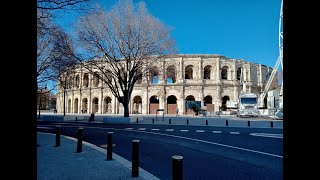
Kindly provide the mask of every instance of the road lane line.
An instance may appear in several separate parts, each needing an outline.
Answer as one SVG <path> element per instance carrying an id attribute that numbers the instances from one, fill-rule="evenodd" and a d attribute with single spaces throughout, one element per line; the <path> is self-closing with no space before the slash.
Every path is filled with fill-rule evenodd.
<path id="1" fill-rule="evenodd" d="M 179 130 L 183 132 L 188 132 L 190 130 Z"/>
<path id="2" fill-rule="evenodd" d="M 223 133 L 220 131 L 211 131 L 214 133 Z"/>
<path id="3" fill-rule="evenodd" d="M 139 130 L 146 130 L 146 128 L 138 128 L 140 129 L 136 129 Z"/>
<path id="4" fill-rule="evenodd" d="M 47 127 L 37 126 L 38 129 L 53 129 L 48 127 Z"/>
<path id="5" fill-rule="evenodd" d="M 164 131 L 174 131 L 174 129 L 167 129 Z"/>
<path id="6" fill-rule="evenodd" d="M 161 129 L 159 129 L 152 129 L 150 130 L 157 131 Z"/>
<path id="7" fill-rule="evenodd" d="M 230 132 L 230 134 L 241 134 L 238 132 Z"/>
<path id="8" fill-rule="evenodd" d="M 277 138 L 281 138 L 282 139 L 283 138 L 283 134 L 278 134 L 264 133 L 250 133 L 249 135 L 255 136 L 266 137 Z"/>
<path id="9" fill-rule="evenodd" d="M 196 132 L 206 132 L 203 130 L 196 130 Z"/>
<path id="10" fill-rule="evenodd" d="M 134 129 L 132 128 L 124 128 L 128 130 Z"/>
<path id="11" fill-rule="evenodd" d="M 210 144 L 226 147 L 234 149 L 241 150 L 249 152 L 271 156 L 281 158 L 283 158 L 283 156 L 270 153 L 263 152 L 249 149 L 233 146 L 224 144 L 207 141 L 198 139 L 191 138 L 180 136 L 173 135 L 167 134 L 165 134 L 154 132 L 141 131 L 135 130 L 128 130 L 124 129 L 110 128 L 92 127 L 87 127 L 85 128 L 101 129 L 105 130 L 109 129 L 114 130 L 126 131 L 130 131 L 144 133 L 149 134 L 160 135 L 164 136 L 177 138 L 190 140 Z M 45 125 L 48 126 L 55 126 L 53 125 Z M 73 127 L 75 126 L 71 126 L 69 127 Z M 67 127 L 69 126 L 64 126 Z"/>

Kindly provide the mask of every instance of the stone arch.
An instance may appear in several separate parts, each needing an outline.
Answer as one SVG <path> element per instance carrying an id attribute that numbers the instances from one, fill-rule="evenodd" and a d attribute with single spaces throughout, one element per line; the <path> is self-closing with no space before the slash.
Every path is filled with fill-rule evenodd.
<path id="1" fill-rule="evenodd" d="M 149 100 L 149 114 L 155 114 L 158 112 L 155 110 L 159 109 L 159 97 L 156 95 L 154 95 L 150 97 Z"/>
<path id="2" fill-rule="evenodd" d="M 89 74 L 88 73 L 84 73 L 83 78 L 83 87 L 87 88 L 88 86 L 89 88 Z"/>
<path id="3" fill-rule="evenodd" d="M 94 113 L 98 112 L 99 108 L 98 103 L 99 105 L 99 99 L 96 97 L 94 97 L 92 101 L 92 113 Z"/>
<path id="4" fill-rule="evenodd" d="M 212 96 L 210 95 L 206 95 L 208 96 L 205 96 L 203 100 L 204 104 L 205 109 L 206 107 L 207 112 L 212 113 L 214 112 L 214 104 L 212 102 Z"/>
<path id="5" fill-rule="evenodd" d="M 159 71 L 157 66 L 152 66 L 154 67 L 150 68 L 149 73 L 149 82 L 152 84 L 158 84 L 159 76 Z"/>
<path id="6" fill-rule="evenodd" d="M 257 67 L 253 66 L 252 66 L 250 70 L 250 72 L 252 84 L 253 85 L 255 86 L 259 84 L 258 83 L 257 78 L 258 80 L 257 74 L 257 70 L 258 72 Z"/>
<path id="7" fill-rule="evenodd" d="M 221 109 L 222 111 L 226 111 L 227 107 L 227 101 L 231 99 L 230 98 L 228 95 L 226 95 L 222 97 L 222 104 Z"/>
<path id="8" fill-rule="evenodd" d="M 223 79 L 227 80 L 228 78 L 228 68 L 229 70 L 228 66 L 223 66 L 221 69 L 221 79 Z"/>
<path id="9" fill-rule="evenodd" d="M 167 106 L 166 113 L 169 114 L 176 114 L 175 109 L 176 111 L 177 105 L 177 97 L 175 95 L 171 95 L 167 97 Z"/>
<path id="10" fill-rule="evenodd" d="M 74 113 L 78 113 L 78 98 L 75 98 L 74 103 L 73 109 L 74 107 L 73 112 Z"/>
<path id="11" fill-rule="evenodd" d="M 207 65 L 204 67 L 204 71 L 202 72 L 204 72 L 203 77 L 203 79 L 213 79 L 211 78 L 212 76 L 212 66 L 211 65 Z"/>
<path id="12" fill-rule="evenodd" d="M 192 65 L 187 65 L 185 68 L 185 79 L 194 79 L 193 70 L 194 72 L 194 66 Z"/>
<path id="13" fill-rule="evenodd" d="M 87 98 L 83 98 L 82 101 L 82 108 L 81 112 L 83 113 L 87 113 L 88 111 L 88 99 Z"/>
<path id="14" fill-rule="evenodd" d="M 106 114 L 111 114 L 112 112 L 112 99 L 108 96 L 107 95 L 104 99 L 104 104 L 103 113 Z"/>
<path id="15" fill-rule="evenodd" d="M 93 80 L 92 84 L 93 82 L 93 87 L 98 87 L 99 85 L 99 80 L 100 82 L 99 76 L 97 72 L 94 72 L 93 75 Z"/>
<path id="16" fill-rule="evenodd" d="M 176 81 L 176 67 L 173 65 L 171 65 L 167 67 L 166 70 L 166 74 L 165 78 L 166 77 L 165 79 L 167 84 L 175 83 Z"/>
<path id="17" fill-rule="evenodd" d="M 142 100 L 141 96 L 137 95 L 135 96 L 134 96 L 133 100 L 132 113 L 135 114 L 141 114 L 142 112 Z"/>
<path id="18" fill-rule="evenodd" d="M 187 115 L 194 115 L 194 108 L 193 110 L 190 104 L 190 102 L 194 102 L 195 101 L 195 97 L 192 95 L 188 95 L 185 99 L 186 106 L 185 107 L 185 111 Z"/>
<path id="19" fill-rule="evenodd" d="M 71 113 L 71 99 L 68 99 L 68 103 L 67 110 L 68 113 Z"/>
<path id="20" fill-rule="evenodd" d="M 238 67 L 237 69 L 236 76 L 237 80 L 244 80 L 242 79 L 243 77 L 243 73 L 242 75 L 243 71 L 242 67 Z"/>
<path id="21" fill-rule="evenodd" d="M 80 76 L 78 75 L 76 75 L 75 82 L 75 87 L 78 88 L 79 88 L 80 82 Z"/>

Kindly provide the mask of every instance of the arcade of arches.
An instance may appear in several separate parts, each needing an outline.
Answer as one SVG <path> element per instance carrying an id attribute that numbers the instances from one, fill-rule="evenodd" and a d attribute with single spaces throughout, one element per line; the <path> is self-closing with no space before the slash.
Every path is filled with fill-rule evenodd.
<path id="1" fill-rule="evenodd" d="M 175 114 L 178 107 L 180 114 L 186 114 L 190 115 L 195 113 L 191 109 L 187 109 L 186 101 L 201 101 L 201 109 L 205 109 L 210 113 L 218 111 L 220 106 L 224 110 L 228 101 L 238 101 L 239 94 L 245 89 L 246 91 L 260 95 L 263 88 L 266 84 L 268 78 L 273 69 L 264 65 L 233 59 L 229 59 L 220 55 L 200 55 L 170 55 L 151 66 L 149 73 L 138 80 L 132 92 L 129 107 L 129 113 L 134 114 L 156 114 L 158 109 L 164 109 L 164 114 Z M 106 84 L 97 78 L 98 71 L 92 74 L 84 69 L 77 69 L 73 75 L 68 75 L 69 84 L 65 90 L 60 86 L 57 101 L 57 108 L 58 112 L 63 112 L 63 95 L 66 94 L 66 113 L 77 113 L 118 114 L 123 114 L 123 106 L 113 95 Z M 243 82 L 245 82 L 246 87 L 243 87 Z"/>

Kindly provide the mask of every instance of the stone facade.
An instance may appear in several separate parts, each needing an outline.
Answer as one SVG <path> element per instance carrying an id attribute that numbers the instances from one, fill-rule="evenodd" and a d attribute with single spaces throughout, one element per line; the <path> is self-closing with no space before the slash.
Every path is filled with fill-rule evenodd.
<path id="1" fill-rule="evenodd" d="M 131 114 L 137 113 L 142 114 L 155 114 L 157 109 L 164 109 L 166 114 L 174 114 L 177 106 L 179 110 L 179 114 L 188 114 L 192 112 L 186 108 L 186 101 L 201 101 L 201 108 L 206 109 L 210 113 L 217 112 L 219 107 L 225 106 L 227 100 L 238 102 L 238 97 L 244 88 L 241 84 L 241 79 L 246 85 L 246 91 L 260 95 L 262 92 L 273 69 L 263 65 L 236 59 L 230 59 L 220 55 L 197 54 L 195 55 L 181 55 L 168 55 L 165 59 L 154 64 L 156 71 L 152 77 L 148 77 L 144 76 L 140 82 L 136 84 L 132 93 L 129 108 Z M 74 86 L 70 86 L 64 91 L 60 89 L 58 93 L 57 104 L 57 108 L 58 112 L 63 112 L 63 96 L 65 92 L 66 112 L 67 113 L 77 113 L 118 114 L 123 114 L 123 107 L 113 95 L 106 85 L 97 79 L 84 69 L 79 69 L 72 75 L 67 77 L 73 82 Z"/>

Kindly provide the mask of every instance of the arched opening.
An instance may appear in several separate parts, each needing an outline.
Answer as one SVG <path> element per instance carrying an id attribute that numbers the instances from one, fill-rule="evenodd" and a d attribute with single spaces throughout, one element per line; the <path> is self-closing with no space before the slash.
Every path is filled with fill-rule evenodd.
<path id="1" fill-rule="evenodd" d="M 68 89 L 72 89 L 73 83 L 73 77 L 72 76 L 70 77 L 69 78 L 67 85 Z"/>
<path id="2" fill-rule="evenodd" d="M 222 98 L 222 104 L 221 109 L 222 111 L 226 111 L 227 107 L 226 105 L 228 100 L 230 100 L 229 96 L 225 96 L 223 97 Z"/>
<path id="3" fill-rule="evenodd" d="M 258 78 L 257 75 L 257 71 L 258 71 L 256 67 L 251 67 L 251 71 L 250 69 L 251 75 L 252 85 L 257 86 L 258 85 L 257 78 Z"/>
<path id="4" fill-rule="evenodd" d="M 79 74 L 78 76 L 77 74 L 75 81 L 76 88 L 79 88 L 80 80 Z"/>
<path id="5" fill-rule="evenodd" d="M 82 108 L 81 112 L 83 113 L 87 113 L 88 107 L 88 102 L 87 98 L 84 98 L 82 101 Z"/>
<path id="6" fill-rule="evenodd" d="M 94 113 L 98 112 L 98 98 L 94 97 L 96 98 L 93 98 L 92 103 L 92 113 Z"/>
<path id="7" fill-rule="evenodd" d="M 105 96 L 104 103 L 104 108 L 103 113 L 106 114 L 111 114 L 112 112 L 111 102 L 111 98 L 107 96 L 106 98 Z"/>
<path id="8" fill-rule="evenodd" d="M 83 76 L 83 87 L 86 87 L 86 89 L 89 85 L 89 77 L 88 73 L 85 73 Z"/>
<path id="9" fill-rule="evenodd" d="M 149 100 L 150 104 L 149 105 L 149 114 L 155 114 L 158 112 L 155 110 L 159 109 L 159 100 L 158 96 L 154 95 L 155 96 L 151 96 Z"/>
<path id="10" fill-rule="evenodd" d="M 150 69 L 149 74 L 149 82 L 152 84 L 158 84 L 158 80 L 159 74 L 158 68 L 155 66 L 154 66 Z"/>
<path id="11" fill-rule="evenodd" d="M 243 68 L 239 67 L 237 69 L 237 80 L 242 80 L 242 69 Z"/>
<path id="12" fill-rule="evenodd" d="M 195 97 L 193 95 L 189 95 L 185 98 L 185 102 L 186 104 L 185 109 L 186 115 L 194 115 L 195 110 L 194 105 Z"/>
<path id="13" fill-rule="evenodd" d="M 171 65 L 167 67 L 166 72 L 166 79 L 165 79 L 167 84 L 175 83 L 176 81 L 176 73 L 175 66 L 173 65 Z"/>
<path id="14" fill-rule="evenodd" d="M 98 72 L 94 72 L 93 77 L 93 85 L 94 87 L 98 87 L 99 85 L 99 77 L 97 73 Z"/>
<path id="15" fill-rule="evenodd" d="M 68 105 L 67 108 L 68 106 L 67 111 L 69 113 L 71 113 L 71 99 L 69 99 L 68 101 Z"/>
<path id="16" fill-rule="evenodd" d="M 193 79 L 193 65 L 189 65 L 185 67 L 185 79 Z"/>
<path id="17" fill-rule="evenodd" d="M 141 114 L 142 112 L 142 98 L 139 96 L 135 96 L 133 99 L 132 113 L 135 114 Z"/>
<path id="18" fill-rule="evenodd" d="M 222 66 L 221 75 L 221 79 L 223 79 L 227 80 L 228 78 L 228 68 L 229 67 L 225 66 L 223 68 Z"/>
<path id="19" fill-rule="evenodd" d="M 202 100 L 204 101 L 204 105 L 206 108 L 207 112 L 211 113 L 214 112 L 214 104 L 212 104 L 212 97 L 209 95 L 208 95 Z"/>
<path id="20" fill-rule="evenodd" d="M 177 104 L 177 100 L 176 96 L 172 95 L 170 95 L 167 99 L 167 114 L 176 114 L 175 109 L 176 111 Z"/>
<path id="21" fill-rule="evenodd" d="M 73 105 L 74 108 L 73 113 L 78 113 L 78 99 L 77 97 L 74 101 L 74 107 Z"/>
<path id="22" fill-rule="evenodd" d="M 204 67 L 204 73 L 203 78 L 206 79 L 211 79 L 211 67 L 212 66 L 208 65 Z"/>

